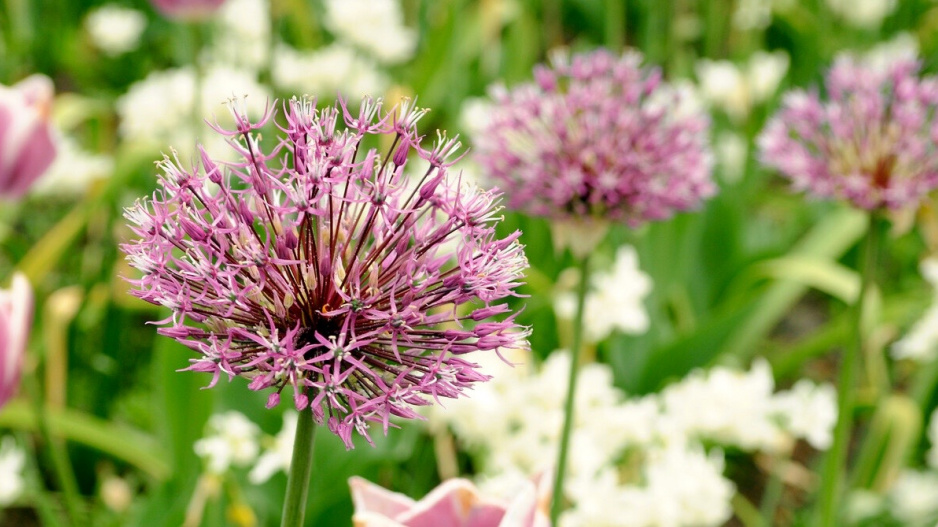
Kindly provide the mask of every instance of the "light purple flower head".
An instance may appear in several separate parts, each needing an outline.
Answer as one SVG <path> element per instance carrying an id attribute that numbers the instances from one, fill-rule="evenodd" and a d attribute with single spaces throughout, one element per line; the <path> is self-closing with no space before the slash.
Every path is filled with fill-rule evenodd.
<path id="1" fill-rule="evenodd" d="M 0 290 L 0 409 L 15 395 L 20 382 L 28 335 L 32 326 L 33 306 L 33 299 L 32 290 L 25 276 L 19 273 L 13 276 L 12 284 L 9 290 Z"/>
<path id="2" fill-rule="evenodd" d="M 171 308 L 172 316 L 162 321 L 161 334 L 175 338 L 199 354 L 188 370 L 212 373 L 211 387 L 221 375 L 246 377 L 252 390 L 272 390 L 267 407 L 278 405 L 282 389 L 291 386 L 297 410 L 311 405 L 316 420 L 327 424 L 351 449 L 353 429 L 368 439 L 368 422 L 381 422 L 386 434 L 390 416 L 420 418 L 412 407 L 429 404 L 441 397 L 457 398 L 475 382 L 488 380 L 466 356 L 472 352 L 524 346 L 527 329 L 518 325 L 504 300 L 515 294 L 527 262 L 516 232 L 502 239 L 494 232 L 498 217 L 495 193 L 467 187 L 447 171 L 459 143 L 444 136 L 429 150 L 422 149 L 415 124 L 426 113 L 408 101 L 385 113 L 381 101 L 364 100 L 357 114 L 343 104 L 317 109 L 313 100 L 290 100 L 277 146 L 265 153 L 256 133 L 272 116 L 272 111 L 254 123 L 232 102 L 237 130 L 223 131 L 243 161 L 227 164 L 215 162 L 202 149 L 201 168 L 186 169 L 167 158 L 161 163 L 160 190 L 125 211 L 138 238 L 122 246 L 133 266 L 144 273 L 134 293 L 146 301 Z M 418 181 L 405 182 L 405 166 L 425 162 Z M 389 145 L 384 156 L 373 146 Z"/>
<path id="3" fill-rule="evenodd" d="M 477 158 L 494 182 L 509 192 L 509 205 L 535 215 L 564 220 L 588 217 L 637 225 L 669 217 L 677 210 L 691 209 L 716 191 L 711 178 L 712 157 L 708 145 L 709 120 L 700 112 L 681 111 L 681 93 L 662 81 L 660 70 L 642 66 L 642 56 L 634 50 L 617 55 L 602 49 L 587 54 L 554 53 L 550 65 L 535 68 L 535 82 L 520 85 L 510 90 L 498 86 L 491 91 L 495 104 L 483 133 L 477 138 Z"/>
<path id="4" fill-rule="evenodd" d="M 182 21 L 201 21 L 209 18 L 224 4 L 226 0 L 150 0 L 152 5 L 166 17 L 172 19 Z"/>
<path id="5" fill-rule="evenodd" d="M 49 117 L 54 91 L 51 79 L 42 75 L 33 75 L 12 87 L 0 86 L 0 197 L 18 198 L 25 194 L 31 186 L 45 171 L 55 158 L 56 150 L 49 121 Z"/>
<path id="6" fill-rule="evenodd" d="M 758 139 L 761 161 L 791 179 L 796 190 L 805 190 L 817 197 L 845 199 L 864 209 L 897 209 L 916 205 L 925 194 L 938 186 L 938 79 L 931 76 L 919 78 L 919 63 L 909 60 L 900 60 L 885 68 L 876 68 L 849 56 L 842 56 L 836 60 L 826 79 L 827 102 L 823 102 L 817 93 L 795 90 L 785 96 L 781 109 L 769 122 Z"/>

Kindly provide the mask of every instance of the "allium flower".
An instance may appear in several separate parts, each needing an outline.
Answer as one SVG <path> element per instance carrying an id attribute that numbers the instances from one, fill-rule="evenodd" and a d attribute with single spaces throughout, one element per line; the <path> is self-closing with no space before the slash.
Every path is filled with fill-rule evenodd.
<path id="1" fill-rule="evenodd" d="M 658 70 L 641 66 L 642 58 L 638 52 L 627 52 L 620 56 L 601 50 L 587 54 L 555 53 L 550 67 L 542 66 L 535 69 L 535 83 L 522 84 L 509 91 L 499 86 L 492 91 L 495 105 L 484 133 L 477 138 L 479 162 L 496 183 L 511 191 L 509 205 L 533 214 L 562 220 L 589 217 L 628 222 L 632 227 L 650 220 L 667 218 L 676 210 L 690 209 L 716 190 L 711 180 L 711 155 L 706 145 L 709 122 L 703 114 L 674 112 L 682 96 L 662 81 Z"/>
<path id="2" fill-rule="evenodd" d="M 392 492 L 358 477 L 350 478 L 349 483 L 355 508 L 353 523 L 355 527 L 412 527 L 427 526 L 470 527 L 548 527 L 550 523 L 547 514 L 549 498 L 549 479 L 542 476 L 528 482 L 514 494 L 510 502 L 483 496 L 470 481 L 463 479 L 448 479 L 418 502 L 400 493 Z"/>
<path id="3" fill-rule="evenodd" d="M 8 290 L 0 290 L 0 409 L 15 394 L 19 385 L 27 340 L 32 323 L 33 301 L 32 291 L 28 282 L 24 275 L 17 274 L 13 276 L 12 287 Z"/>
<path id="4" fill-rule="evenodd" d="M 353 429 L 368 439 L 368 422 L 380 422 L 386 434 L 391 416 L 419 417 L 412 407 L 429 404 L 440 397 L 456 398 L 475 382 L 487 380 L 464 356 L 472 351 L 524 346 L 527 330 L 514 322 L 515 313 L 498 322 L 486 319 L 510 312 L 503 300 L 514 293 L 527 263 L 516 232 L 503 239 L 494 233 L 498 216 L 494 193 L 466 187 L 446 173 L 459 142 L 443 137 L 429 150 L 422 149 L 415 124 L 427 112 L 407 102 L 385 114 L 381 101 L 364 100 L 357 115 L 343 105 L 316 109 L 314 101 L 291 99 L 281 137 L 274 149 L 266 154 L 255 133 L 273 116 L 270 111 L 258 122 L 251 122 L 234 101 L 231 106 L 238 130 L 217 132 L 228 136 L 243 161 L 220 165 L 202 151 L 201 171 L 164 158 L 159 191 L 126 210 L 138 239 L 122 246 L 133 266 L 143 272 L 143 278 L 133 281 L 138 297 L 173 310 L 159 333 L 175 338 L 200 354 L 188 369 L 212 373 L 211 387 L 221 375 L 247 377 L 250 390 L 272 390 L 267 406 L 277 406 L 282 389 L 291 385 L 297 410 L 311 406 L 316 420 L 327 424 L 351 449 Z M 410 153 L 428 162 L 419 182 L 406 188 L 403 175 Z M 385 138 L 391 146 L 385 157 L 369 145 Z M 454 251 L 440 250 L 456 239 Z"/>
<path id="5" fill-rule="evenodd" d="M 35 74 L 12 87 L 0 86 L 0 197 L 19 197 L 26 193 L 30 186 L 49 166 L 55 158 L 56 148 L 53 140 L 48 117 L 54 92 L 51 80 L 47 77 Z"/>
<path id="6" fill-rule="evenodd" d="M 165 16 L 172 19 L 183 21 L 201 21 L 209 18 L 224 4 L 226 0 L 150 0 L 152 5 Z"/>
<path id="7" fill-rule="evenodd" d="M 785 96 L 782 109 L 770 121 L 758 140 L 762 162 L 778 170 L 793 181 L 796 190 L 806 190 L 817 197 L 846 199 L 862 209 L 899 208 L 916 205 L 925 194 L 938 186 L 938 149 L 934 146 L 938 133 L 938 80 L 933 76 L 918 78 L 919 66 L 916 61 L 904 60 L 894 62 L 886 70 L 876 69 L 851 56 L 841 56 L 827 75 L 826 86 L 829 100 L 823 103 L 818 94 L 796 90 Z"/>

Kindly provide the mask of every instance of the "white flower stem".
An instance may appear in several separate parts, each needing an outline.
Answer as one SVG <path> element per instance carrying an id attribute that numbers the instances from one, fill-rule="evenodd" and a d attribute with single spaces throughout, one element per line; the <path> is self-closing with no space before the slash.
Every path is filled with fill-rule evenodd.
<path id="1" fill-rule="evenodd" d="M 589 256 L 585 255 L 580 258 L 579 267 L 580 273 L 577 294 L 577 305 L 574 321 L 567 394 L 564 411 L 564 422 L 561 435 L 558 460 L 555 470 L 555 476 L 550 514 L 552 525 L 559 525 L 558 520 L 563 507 L 563 488 L 570 442 L 574 419 L 574 403 L 584 329 L 583 321 L 588 283 Z"/>

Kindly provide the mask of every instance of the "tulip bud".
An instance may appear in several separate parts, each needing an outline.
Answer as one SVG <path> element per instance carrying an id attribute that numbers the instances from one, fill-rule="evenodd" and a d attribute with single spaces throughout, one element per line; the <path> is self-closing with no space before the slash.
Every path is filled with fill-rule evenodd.
<path id="1" fill-rule="evenodd" d="M 32 324 L 33 304 L 32 288 L 23 274 L 15 274 L 12 283 L 10 290 L 0 290 L 0 407 L 4 406 L 7 401 L 14 395 L 19 385 L 25 352 L 27 339 Z"/>
<path id="2" fill-rule="evenodd" d="M 0 197 L 19 197 L 25 194 L 34 181 L 49 167 L 55 157 L 56 149 L 53 141 L 48 117 L 54 92 L 51 80 L 47 77 L 35 74 L 12 87 L 0 86 Z"/>

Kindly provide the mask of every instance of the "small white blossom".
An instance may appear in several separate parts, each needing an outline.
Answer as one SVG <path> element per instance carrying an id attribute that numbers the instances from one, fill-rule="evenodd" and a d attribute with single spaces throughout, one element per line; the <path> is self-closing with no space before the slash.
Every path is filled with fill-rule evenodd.
<path id="1" fill-rule="evenodd" d="M 827 4 L 831 11 L 841 17 L 848 23 L 854 26 L 862 28 L 874 28 L 879 27 L 885 17 L 892 13 L 898 5 L 897 0 L 827 0 Z"/>
<path id="2" fill-rule="evenodd" d="M 194 449 L 197 455 L 205 460 L 208 472 L 215 474 L 222 474 L 228 471 L 232 466 L 243 467 L 252 463 L 257 457 L 259 450 L 258 440 L 260 433 L 259 427 L 237 411 L 230 411 L 211 416 L 208 422 L 209 433 L 194 444 Z"/>
<path id="3" fill-rule="evenodd" d="M 938 473 L 921 471 L 906 470 L 901 472 L 889 492 L 888 496 L 890 513 L 904 525 L 910 527 L 930 527 L 935 525 L 938 520 Z"/>
<path id="4" fill-rule="evenodd" d="M 923 261 L 920 266 L 920 271 L 925 279 L 931 284 L 934 290 L 932 304 L 921 318 L 916 322 L 905 336 L 894 343 L 891 349 L 891 356 L 897 360 L 906 359 L 922 362 L 928 362 L 934 360 L 938 354 L 938 259 L 930 258 Z"/>
<path id="5" fill-rule="evenodd" d="M 12 436 L 5 436 L 0 443 L 0 508 L 7 506 L 17 500 L 23 492 L 25 485 L 23 474 L 26 460 L 24 451 L 17 446 Z"/>
<path id="6" fill-rule="evenodd" d="M 90 11 L 85 20 L 85 26 L 93 44 L 107 55 L 116 56 L 137 49 L 143 31 L 146 25 L 146 19 L 143 13 L 134 9 L 127 8 L 112 4 L 107 4 Z"/>
<path id="7" fill-rule="evenodd" d="M 742 120 L 748 116 L 753 106 L 766 102 L 775 92 L 788 70 L 790 57 L 783 51 L 770 52 L 756 51 L 744 66 L 740 67 L 731 62 L 723 60 L 715 61 L 705 59 L 698 62 L 696 68 L 697 76 L 700 82 L 700 92 L 702 97 L 712 105 L 723 110 L 733 119 Z"/>
<path id="8" fill-rule="evenodd" d="M 248 70 L 255 72 L 264 68 L 270 61 L 271 35 L 270 7 L 268 0 L 226 0 L 215 18 L 216 29 L 211 47 L 208 51 L 211 60 L 215 63 Z"/>
<path id="9" fill-rule="evenodd" d="M 341 40 L 347 41 L 373 56 L 381 62 L 389 64 L 399 63 L 412 58 L 415 51 L 417 34 L 403 24 L 403 16 L 398 0 L 325 0 L 325 26 Z"/>
<path id="10" fill-rule="evenodd" d="M 837 418 L 836 390 L 830 384 L 823 384 L 817 385 L 806 379 L 800 379 L 790 390 L 776 394 L 774 398 L 774 408 L 782 422 L 782 427 L 794 437 L 803 438 L 813 447 L 819 450 L 825 450 L 831 446 L 833 439 L 833 431 Z"/>
<path id="11" fill-rule="evenodd" d="M 288 472 L 292 459 L 292 454 L 297 425 L 298 416 L 296 412 L 289 411 L 283 414 L 283 425 L 280 432 L 274 437 L 270 446 L 265 449 L 248 475 L 249 481 L 254 484 L 260 484 L 265 482 L 278 471 Z"/>
<path id="12" fill-rule="evenodd" d="M 322 98 L 331 99 L 339 94 L 350 100 L 356 100 L 366 95 L 377 97 L 385 91 L 389 82 L 387 78 L 372 61 L 358 54 L 354 49 L 342 44 L 336 43 L 314 51 L 304 52 L 296 50 L 286 45 L 277 47 L 271 72 L 272 79 L 275 85 L 282 89 L 306 94 Z"/>
<path id="13" fill-rule="evenodd" d="M 630 246 L 622 246 L 617 251 L 615 260 L 610 270 L 594 273 L 590 281 L 591 286 L 587 294 L 584 309 L 584 327 L 586 340 L 590 342 L 600 342 L 617 330 L 625 333 L 636 334 L 643 333 L 648 329 L 649 321 L 644 304 L 645 297 L 651 292 L 652 284 L 650 277 L 639 269 L 638 257 L 634 248 Z M 567 291 L 558 295 L 555 301 L 556 314 L 561 318 L 570 320 L 575 316 L 576 300 L 574 293 Z"/>
<path id="14" fill-rule="evenodd" d="M 735 183 L 742 179 L 745 172 L 748 149 L 748 145 L 745 139 L 737 133 L 731 132 L 721 132 L 717 138 L 714 147 L 718 165 L 721 169 L 720 174 L 723 180 L 729 183 Z"/>

